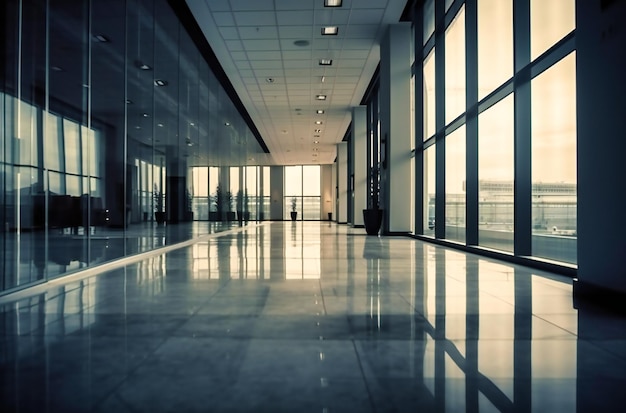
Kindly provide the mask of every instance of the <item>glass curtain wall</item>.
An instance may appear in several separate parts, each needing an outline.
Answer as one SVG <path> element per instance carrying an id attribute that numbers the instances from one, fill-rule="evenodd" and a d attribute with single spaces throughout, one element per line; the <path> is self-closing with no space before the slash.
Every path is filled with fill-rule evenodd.
<path id="1" fill-rule="evenodd" d="M 423 235 L 432 236 L 443 234 L 446 239 L 517 255 L 530 256 L 570 264 L 576 264 L 576 77 L 575 54 L 575 0 L 544 1 L 538 0 L 472 0 L 462 1 L 434 0 L 417 4 L 414 16 L 417 27 L 415 45 L 416 66 L 422 64 L 423 80 L 418 95 L 422 96 L 423 113 L 415 116 L 423 135 L 417 138 L 416 158 L 422 169 L 415 172 L 423 184 L 423 190 L 414 204 L 422 205 Z M 446 55 L 435 63 L 435 50 Z M 513 21 L 514 15 L 527 21 Z M 441 150 L 446 156 L 434 156 Z M 446 164 L 435 166 L 435 160 Z M 445 208 L 437 208 L 443 201 Z"/>
<path id="2" fill-rule="evenodd" d="M 149 250 L 175 241 L 167 227 L 195 219 L 208 219 L 213 180 L 224 168 L 243 165 L 249 156 L 262 152 L 259 144 L 167 0 L 7 0 L 2 3 L 2 67 L 0 83 L 0 261 L 0 293 L 138 252 Z M 163 217 L 168 225 L 157 225 L 158 217 Z"/>
<path id="3" fill-rule="evenodd" d="M 284 166 L 284 219 L 309 220 L 321 220 L 321 170 L 319 165 L 300 165 L 298 166 Z"/>

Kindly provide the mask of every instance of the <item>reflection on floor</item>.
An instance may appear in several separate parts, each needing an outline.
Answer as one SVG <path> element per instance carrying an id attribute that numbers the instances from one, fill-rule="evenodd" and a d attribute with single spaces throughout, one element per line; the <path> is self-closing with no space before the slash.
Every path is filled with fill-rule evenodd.
<path id="1" fill-rule="evenodd" d="M 380 238 L 364 236 L 364 231 L 326 223 L 276 222 L 221 236 L 82 281 L 58 287 L 48 293 L 3 305 L 0 321 L 0 412 L 58 411 L 137 412 L 241 411 L 304 412 L 513 411 L 574 412 L 624 410 L 626 397 L 626 318 L 597 310 L 576 310 L 572 308 L 571 281 L 563 278 L 401 237 Z"/>

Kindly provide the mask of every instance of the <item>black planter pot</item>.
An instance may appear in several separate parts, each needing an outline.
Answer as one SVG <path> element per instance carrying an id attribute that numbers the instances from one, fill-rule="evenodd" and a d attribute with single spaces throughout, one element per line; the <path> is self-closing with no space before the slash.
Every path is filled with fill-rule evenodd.
<path id="1" fill-rule="evenodd" d="M 156 212 L 154 213 L 155 217 L 155 221 L 156 221 L 158 225 L 165 223 L 166 219 L 166 213 L 164 212 Z"/>
<path id="2" fill-rule="evenodd" d="M 383 209 L 364 209 L 363 212 L 364 225 L 368 235 L 377 235 L 380 229 L 382 221 L 383 215 Z"/>
<path id="3" fill-rule="evenodd" d="M 297 219 L 297 211 L 295 212 L 291 211 L 293 212 L 290 212 L 291 220 L 294 221 Z"/>

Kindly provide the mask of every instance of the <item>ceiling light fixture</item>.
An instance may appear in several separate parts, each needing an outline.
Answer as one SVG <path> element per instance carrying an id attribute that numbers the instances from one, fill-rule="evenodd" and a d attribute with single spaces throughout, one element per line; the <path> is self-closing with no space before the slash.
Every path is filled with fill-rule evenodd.
<path id="1" fill-rule="evenodd" d="M 95 35 L 94 38 L 97 41 L 103 43 L 109 42 L 109 40 L 106 36 L 99 34 L 97 35 Z"/>
<path id="2" fill-rule="evenodd" d="M 53 66 L 51 68 L 53 71 L 60 72 L 64 70 L 60 67 L 58 66 Z"/>
<path id="3" fill-rule="evenodd" d="M 337 35 L 338 33 L 338 26 L 324 26 L 326 27 L 322 27 L 321 32 L 322 35 Z"/>
<path id="4" fill-rule="evenodd" d="M 342 5 L 342 0 L 324 0 L 324 7 L 341 7 Z"/>
<path id="5" fill-rule="evenodd" d="M 319 100 L 326 100 L 327 96 L 325 95 L 323 95 L 319 94 L 321 95 L 316 95 L 316 99 Z"/>
<path id="6" fill-rule="evenodd" d="M 141 115 L 145 118 L 148 118 L 149 116 L 149 114 L 148 113 L 144 113 Z"/>
<path id="7" fill-rule="evenodd" d="M 316 121 L 315 124 L 320 125 L 324 124 L 323 123 L 323 121 Z"/>
<path id="8" fill-rule="evenodd" d="M 266 82 L 271 84 L 272 83 L 276 82 L 275 81 L 275 79 L 270 77 L 269 77 L 267 79 L 266 77 Z"/>
<path id="9" fill-rule="evenodd" d="M 319 109 L 315 112 L 317 112 L 317 114 L 323 114 L 326 112 L 323 110 Z"/>
<path id="10" fill-rule="evenodd" d="M 168 84 L 169 83 L 165 80 L 159 79 L 155 79 L 154 82 L 155 85 L 158 86 L 162 87 L 163 86 L 167 86 Z"/>
<path id="11" fill-rule="evenodd" d="M 315 133 L 320 133 L 323 131 L 321 129 L 317 129 L 316 128 Z"/>
<path id="12" fill-rule="evenodd" d="M 319 141 L 315 140 L 317 141 L 314 141 L 314 144 L 319 144 Z"/>
<path id="13" fill-rule="evenodd" d="M 162 123 L 158 123 L 157 126 L 160 127 L 164 127 L 164 124 Z"/>
<path id="14" fill-rule="evenodd" d="M 319 60 L 319 65 L 326 66 L 328 66 L 332 65 L 332 59 L 322 58 L 320 59 Z"/>
<path id="15" fill-rule="evenodd" d="M 229 122 L 225 122 L 224 125 L 226 126 L 230 126 L 230 123 Z"/>

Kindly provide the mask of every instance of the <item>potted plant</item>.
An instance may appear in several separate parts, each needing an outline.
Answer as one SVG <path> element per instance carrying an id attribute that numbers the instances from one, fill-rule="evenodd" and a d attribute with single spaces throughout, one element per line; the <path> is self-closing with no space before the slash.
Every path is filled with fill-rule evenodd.
<path id="1" fill-rule="evenodd" d="M 227 209 L 227 213 L 226 220 L 229 221 L 233 221 L 236 219 L 236 215 L 235 211 L 231 210 L 233 209 L 233 196 L 231 191 L 227 191 L 224 200 L 226 204 Z"/>
<path id="2" fill-rule="evenodd" d="M 193 195 L 191 191 L 187 189 L 185 191 L 185 221 L 193 221 L 194 217 L 193 210 Z"/>
<path id="3" fill-rule="evenodd" d="M 153 191 L 154 215 L 155 220 L 158 225 L 165 223 L 166 219 L 166 214 L 164 210 L 164 197 L 162 192 L 158 188 L 157 184 L 154 184 Z"/>
<path id="4" fill-rule="evenodd" d="M 370 169 L 368 184 L 369 184 L 368 193 L 368 208 L 363 210 L 363 218 L 366 231 L 368 235 L 378 235 L 382 223 L 383 211 L 379 206 L 379 193 L 380 189 L 379 182 L 379 170 L 377 166 L 374 166 L 368 169 Z"/>
<path id="5" fill-rule="evenodd" d="M 294 221 L 297 219 L 297 199 L 296 197 L 292 197 L 291 200 L 291 213 L 290 211 L 291 220 Z"/>

